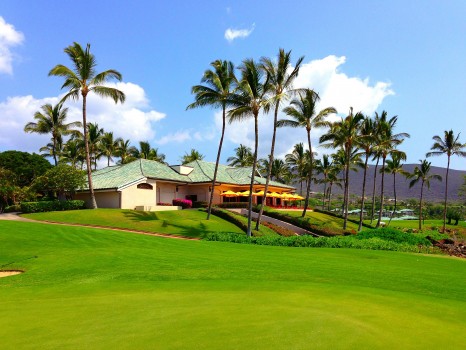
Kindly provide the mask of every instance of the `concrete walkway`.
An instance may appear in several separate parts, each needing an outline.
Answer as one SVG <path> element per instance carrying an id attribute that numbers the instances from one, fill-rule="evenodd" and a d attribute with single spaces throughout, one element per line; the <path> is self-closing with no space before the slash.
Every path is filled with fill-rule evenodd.
<path id="1" fill-rule="evenodd" d="M 295 232 L 296 235 L 311 235 L 315 237 L 320 237 L 320 236 L 314 233 L 299 227 L 283 221 L 267 216 L 263 214 L 261 218 L 261 220 L 287 229 L 291 231 Z M 248 211 L 246 210 L 248 209 L 231 209 L 229 210 L 240 214 L 244 216 L 247 216 Z M 252 214 L 252 218 L 256 218 L 258 217 L 258 213 L 253 212 Z"/>

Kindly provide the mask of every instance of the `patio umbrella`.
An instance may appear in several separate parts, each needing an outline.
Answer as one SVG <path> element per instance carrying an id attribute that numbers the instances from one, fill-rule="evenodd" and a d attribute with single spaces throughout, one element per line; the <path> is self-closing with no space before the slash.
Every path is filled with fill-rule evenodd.
<path id="1" fill-rule="evenodd" d="M 220 195 L 222 196 L 231 197 L 235 197 L 239 195 L 237 193 L 230 190 L 224 192 Z"/>
<path id="2" fill-rule="evenodd" d="M 248 190 L 246 190 L 242 192 L 237 192 L 237 195 L 242 196 L 248 196 L 250 195 L 250 191 Z"/>
<path id="3" fill-rule="evenodd" d="M 264 192 L 262 189 L 261 191 L 253 193 L 253 196 L 264 196 Z"/>
<path id="4" fill-rule="evenodd" d="M 293 194 L 292 196 L 294 197 L 291 199 L 298 200 L 302 200 L 305 198 L 297 194 Z"/>
<path id="5" fill-rule="evenodd" d="M 280 196 L 282 195 L 276 192 L 273 192 L 269 194 L 266 196 L 273 198 L 283 198 Z"/>
<path id="6" fill-rule="evenodd" d="M 289 193 L 283 193 L 282 195 L 281 193 L 281 198 L 286 201 L 289 200 L 293 200 L 294 198 L 292 197 L 294 196 Z"/>

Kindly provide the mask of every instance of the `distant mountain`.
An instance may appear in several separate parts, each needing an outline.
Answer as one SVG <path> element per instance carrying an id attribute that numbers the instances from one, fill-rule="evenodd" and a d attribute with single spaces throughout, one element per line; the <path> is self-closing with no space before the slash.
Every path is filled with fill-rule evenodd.
<path id="1" fill-rule="evenodd" d="M 424 194 L 424 198 L 428 201 L 442 201 L 444 197 L 446 168 L 432 166 L 430 174 L 437 174 L 441 176 L 443 180 L 441 182 L 434 180 L 431 181 L 430 190 L 425 185 Z M 420 182 L 412 188 L 408 188 L 410 180 L 401 175 L 396 174 L 396 185 L 397 199 L 419 198 L 420 190 Z M 464 182 L 464 176 L 466 176 L 466 171 L 463 171 L 450 169 L 449 174 L 449 186 L 448 201 L 456 201 L 460 200 L 458 193 L 460 187 Z M 358 172 L 350 171 L 350 194 L 361 195 L 362 191 L 363 175 L 363 170 L 360 168 Z M 374 173 L 375 165 L 369 165 L 367 172 L 366 185 L 366 197 L 372 196 Z M 389 174 L 385 174 L 384 185 L 385 198 L 393 198 L 393 175 Z M 404 164 L 403 169 L 411 174 L 418 164 Z M 380 195 L 380 186 L 381 174 L 379 173 L 380 165 L 377 171 L 377 178 L 376 193 Z M 323 192 L 324 185 L 313 185 L 311 187 L 311 192 Z M 334 185 L 332 189 L 332 194 L 342 194 L 343 190 Z M 299 182 L 296 187 L 299 192 L 300 188 Z M 305 183 L 302 188 L 305 189 Z"/>

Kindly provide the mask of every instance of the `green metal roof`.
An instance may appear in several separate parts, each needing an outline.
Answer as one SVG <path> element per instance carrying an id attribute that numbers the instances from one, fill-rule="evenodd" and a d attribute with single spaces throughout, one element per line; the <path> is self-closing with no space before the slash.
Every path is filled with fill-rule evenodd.
<path id="1" fill-rule="evenodd" d="M 107 167 L 93 172 L 92 175 L 94 189 L 98 190 L 111 189 L 118 189 L 135 182 L 140 181 L 146 178 L 183 183 L 207 183 L 212 181 L 215 168 L 215 163 L 200 161 L 194 161 L 185 165 L 193 168 L 193 171 L 187 175 L 182 175 L 167 165 L 155 161 L 139 159 L 127 164 Z M 217 175 L 217 182 L 238 185 L 249 185 L 252 168 L 250 167 L 236 168 L 219 164 Z M 293 187 L 273 181 L 269 181 L 271 186 L 293 189 Z M 255 176 L 255 184 L 265 184 L 265 179 L 257 176 Z"/>

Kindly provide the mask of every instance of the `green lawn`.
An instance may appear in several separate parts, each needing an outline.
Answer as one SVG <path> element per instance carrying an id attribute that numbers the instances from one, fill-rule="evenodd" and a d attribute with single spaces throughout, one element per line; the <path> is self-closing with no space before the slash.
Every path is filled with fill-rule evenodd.
<path id="1" fill-rule="evenodd" d="M 2 349 L 116 349 L 292 349 L 327 348 L 347 349 L 434 348 L 464 349 L 463 333 L 466 326 L 466 261 L 454 258 L 392 252 L 337 249 L 290 248 L 179 240 L 90 228 L 58 226 L 35 223 L 0 221 L 0 269 L 24 269 L 27 273 L 0 279 L 0 344 Z"/>
<path id="2" fill-rule="evenodd" d="M 311 211 L 307 211 L 305 216 L 310 218 L 309 222 L 314 225 L 320 227 L 325 227 L 332 231 L 336 233 L 343 233 L 343 219 L 322 213 L 318 212 Z M 358 225 L 352 222 L 348 221 L 347 224 L 347 232 L 352 230 L 357 231 Z M 303 211 L 290 210 L 283 211 L 293 216 L 301 217 Z"/>
<path id="3" fill-rule="evenodd" d="M 193 237 L 198 237 L 209 232 L 227 232 L 242 233 L 243 231 L 236 226 L 222 219 L 212 215 L 210 220 L 206 220 L 206 213 L 195 209 L 190 210 L 174 211 L 147 212 L 130 210 L 110 209 L 97 209 L 95 210 L 63 211 L 28 214 L 24 214 L 23 217 L 38 220 L 46 220 L 60 222 L 132 229 L 151 232 L 186 236 Z"/>

